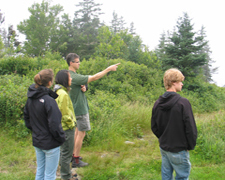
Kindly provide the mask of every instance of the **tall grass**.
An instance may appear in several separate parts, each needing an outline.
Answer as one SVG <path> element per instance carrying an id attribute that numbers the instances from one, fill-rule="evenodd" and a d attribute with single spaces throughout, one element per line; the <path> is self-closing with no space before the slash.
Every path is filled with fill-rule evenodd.
<path id="1" fill-rule="evenodd" d="M 225 146 L 225 115 L 224 111 L 220 111 L 216 113 L 212 113 L 209 115 L 204 115 L 204 119 L 203 120 L 203 115 L 197 116 L 198 123 L 197 126 L 198 130 L 198 134 L 197 145 L 194 151 L 194 152 L 199 159 L 204 159 L 204 161 L 212 163 L 216 163 L 216 164 L 224 162 L 225 158 L 225 150 L 224 152 Z"/>
<path id="2" fill-rule="evenodd" d="M 104 108 L 104 112 L 92 116 L 90 111 L 91 118 L 92 130 L 88 134 L 81 152 L 84 161 L 90 163 L 87 167 L 76 169 L 79 176 L 84 180 L 143 180 L 147 179 L 154 180 L 161 180 L 161 157 L 157 138 L 153 135 L 150 129 L 151 106 L 139 103 L 134 103 L 130 104 L 125 102 L 122 103 L 112 96 L 109 102 L 105 98 L 109 95 L 104 95 L 99 91 L 95 97 L 91 99 L 90 106 L 95 107 L 96 112 Z M 224 178 L 225 174 L 224 170 L 225 166 L 224 159 L 225 140 L 224 127 L 225 111 L 203 114 L 195 114 L 195 118 L 198 126 L 198 136 L 196 148 L 190 154 L 192 166 L 190 180 L 199 180 L 212 179 L 219 180 Z M 0 180 L 6 179 L 9 180 L 34 180 L 35 175 L 36 163 L 35 153 L 31 141 L 31 137 L 26 138 L 16 137 L 9 131 L 10 127 L 7 129 L 1 129 L 0 144 Z M 107 107 L 103 106 L 108 103 Z M 128 141 L 131 143 L 126 143 Z"/>
<path id="3" fill-rule="evenodd" d="M 123 141 L 135 138 L 141 138 L 144 134 L 145 131 L 150 130 L 151 108 L 142 104 L 136 103 L 132 103 L 132 104 L 124 102 L 117 99 L 115 95 L 100 91 L 97 91 L 95 95 L 92 98 L 89 104 L 90 108 L 90 116 L 92 129 L 87 135 L 85 139 L 85 143 L 94 146 L 98 145 L 105 148 L 105 144 L 109 143 L 112 149 L 113 144 L 118 144 L 119 140 Z"/>

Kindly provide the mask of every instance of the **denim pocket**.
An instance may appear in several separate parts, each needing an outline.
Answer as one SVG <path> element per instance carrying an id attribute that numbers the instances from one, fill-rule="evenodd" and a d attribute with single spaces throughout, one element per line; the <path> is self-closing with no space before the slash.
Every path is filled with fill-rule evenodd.
<path id="1" fill-rule="evenodd" d="M 170 159 L 172 163 L 176 164 L 180 164 L 185 162 L 189 159 L 189 155 L 188 151 L 184 150 L 185 151 L 181 151 L 177 153 L 170 153 Z"/>

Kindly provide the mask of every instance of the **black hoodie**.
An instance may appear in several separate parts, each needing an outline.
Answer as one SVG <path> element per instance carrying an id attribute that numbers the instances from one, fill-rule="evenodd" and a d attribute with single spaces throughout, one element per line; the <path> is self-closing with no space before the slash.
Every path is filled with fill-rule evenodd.
<path id="1" fill-rule="evenodd" d="M 61 118 L 62 116 L 55 99 L 58 95 L 51 90 L 43 86 L 39 86 L 38 88 L 35 88 L 35 84 L 32 84 L 29 88 L 27 94 L 28 98 L 24 110 L 24 117 L 25 123 L 28 128 L 32 130 L 32 134 L 33 146 L 37 147 L 43 150 L 47 150 L 52 149 L 61 145 L 62 145 L 65 140 L 65 134 L 62 128 L 61 123 Z"/>
<path id="2" fill-rule="evenodd" d="M 158 137 L 161 148 L 166 151 L 174 152 L 178 152 L 184 150 L 193 150 L 196 144 L 197 134 L 197 130 L 195 121 L 192 110 L 191 105 L 187 99 L 182 97 L 178 94 L 174 92 L 165 92 L 155 103 L 153 109 L 152 108 L 151 128 L 154 134 Z"/>

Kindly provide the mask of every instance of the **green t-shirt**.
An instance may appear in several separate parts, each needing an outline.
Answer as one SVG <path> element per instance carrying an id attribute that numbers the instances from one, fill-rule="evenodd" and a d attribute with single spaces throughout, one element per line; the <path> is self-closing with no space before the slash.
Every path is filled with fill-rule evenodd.
<path id="1" fill-rule="evenodd" d="M 81 115 L 87 114 L 89 109 L 87 99 L 84 92 L 81 91 L 81 85 L 83 85 L 87 84 L 88 80 L 88 75 L 84 75 L 78 74 L 74 72 L 69 70 L 72 80 L 70 93 L 70 97 L 73 104 L 73 106 L 75 113 L 76 116 Z"/>

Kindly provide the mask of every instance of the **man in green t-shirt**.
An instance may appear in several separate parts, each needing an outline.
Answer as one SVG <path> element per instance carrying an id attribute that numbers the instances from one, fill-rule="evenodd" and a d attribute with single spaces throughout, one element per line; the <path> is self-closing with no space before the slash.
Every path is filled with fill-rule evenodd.
<path id="1" fill-rule="evenodd" d="M 90 130 L 91 129 L 90 125 L 89 116 L 88 108 L 89 110 L 87 99 L 84 92 L 86 91 L 86 87 L 85 85 L 93 81 L 95 81 L 101 78 L 111 71 L 116 71 L 117 68 L 120 63 L 112 65 L 108 67 L 104 70 L 94 75 L 84 75 L 78 74 L 75 72 L 79 69 L 80 63 L 80 59 L 78 55 L 74 53 L 69 53 L 66 58 L 67 63 L 69 67 L 69 71 L 72 79 L 70 94 L 70 97 L 72 101 L 75 113 L 77 123 L 77 127 L 75 133 L 75 139 L 73 155 L 72 160 L 72 166 L 73 168 L 86 166 L 89 164 L 82 161 L 81 162 L 80 152 L 84 138 L 86 133 L 85 132 Z"/>

